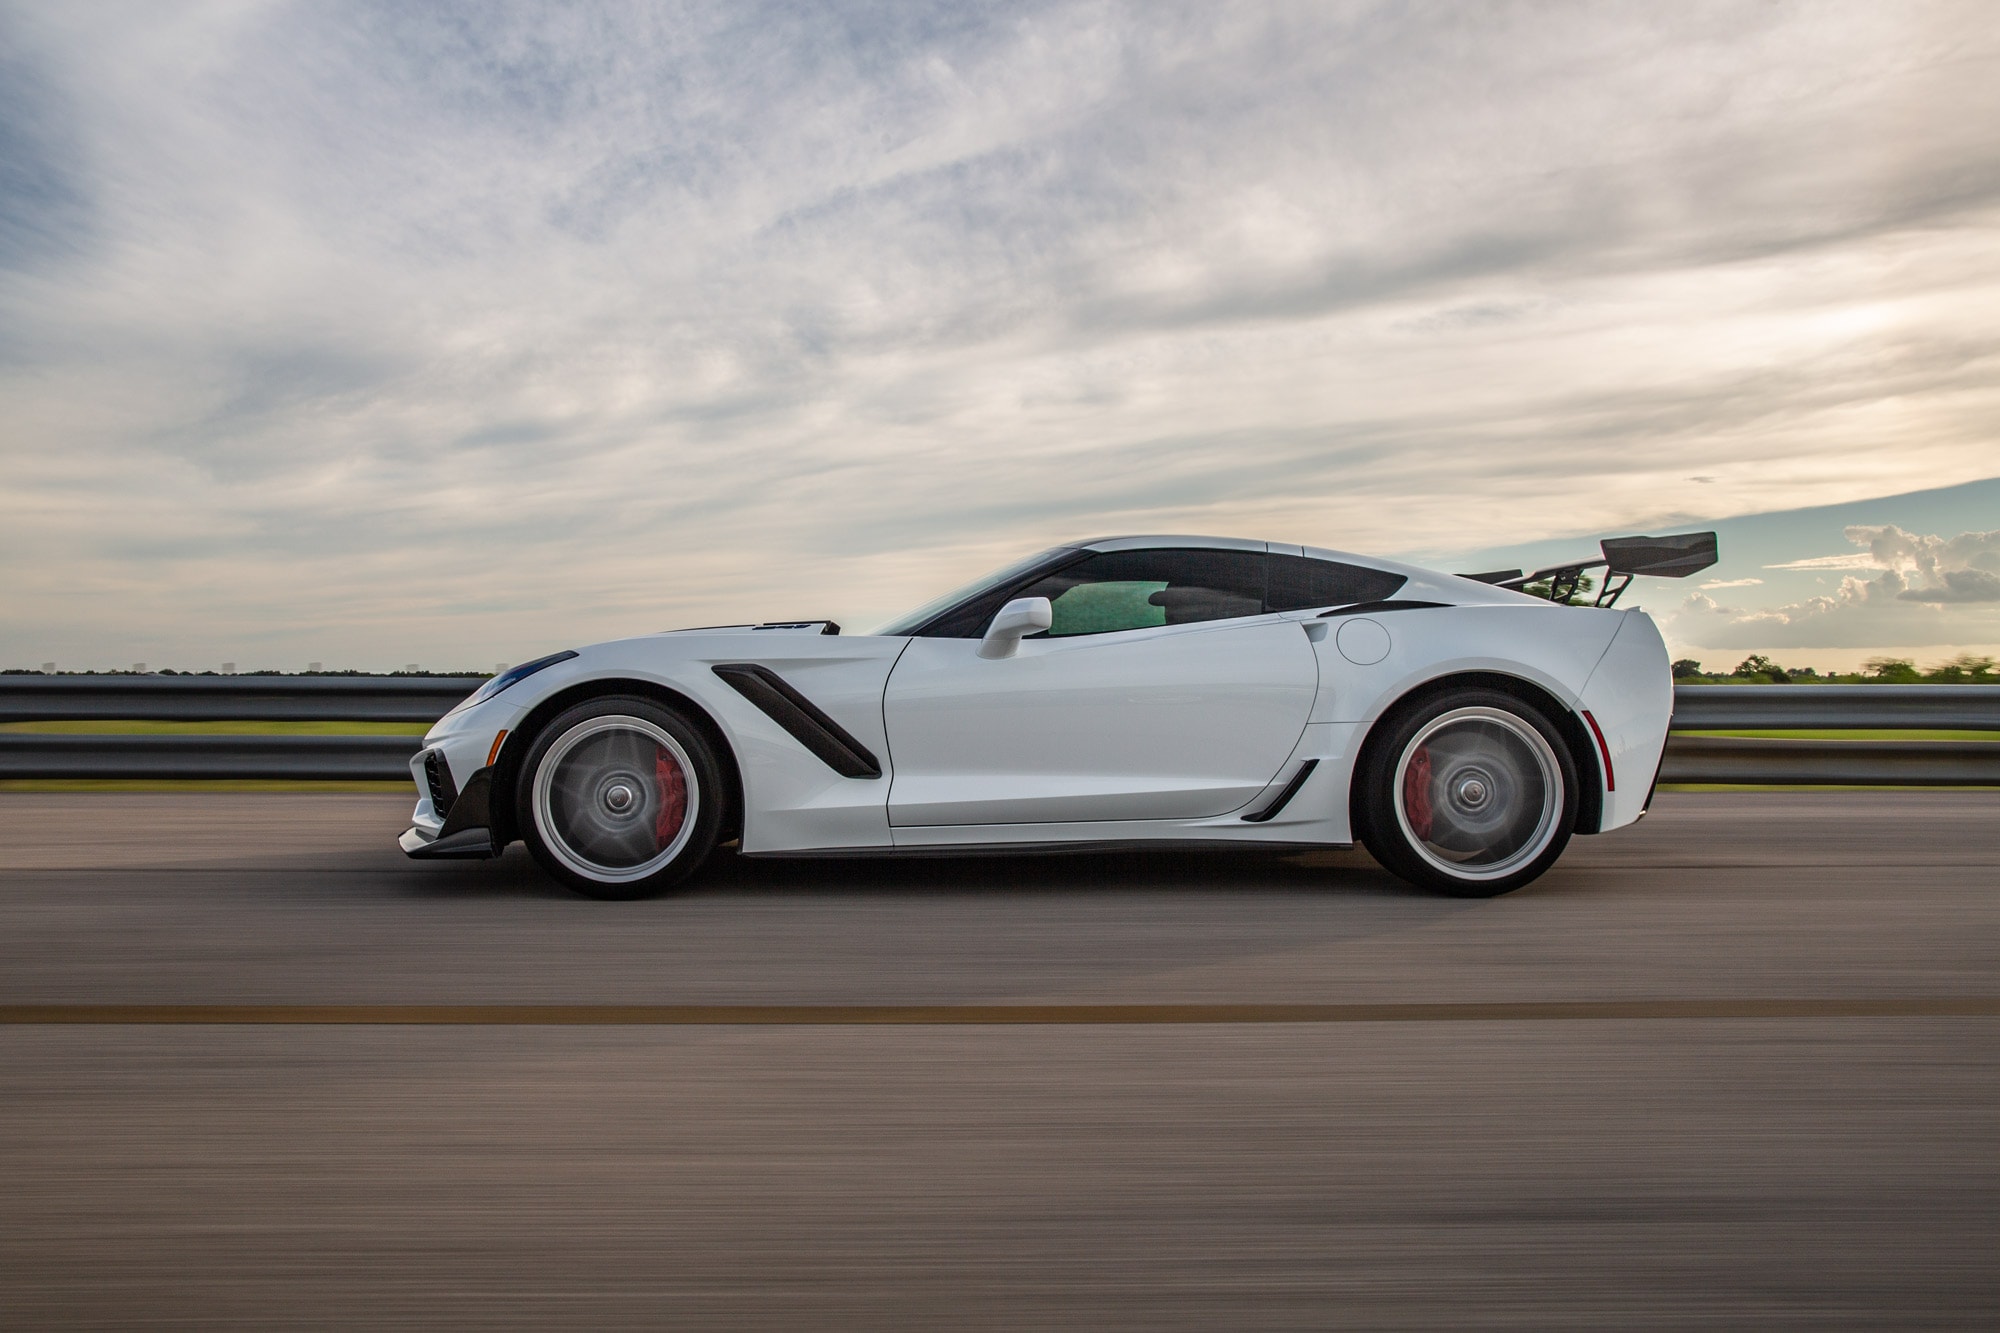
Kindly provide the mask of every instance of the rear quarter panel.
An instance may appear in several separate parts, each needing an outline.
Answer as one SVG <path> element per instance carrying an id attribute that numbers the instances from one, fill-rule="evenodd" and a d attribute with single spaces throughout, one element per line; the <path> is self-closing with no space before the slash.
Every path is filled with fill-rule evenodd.
<path id="1" fill-rule="evenodd" d="M 1320 622 L 1328 627 L 1315 645 L 1321 668 L 1321 690 L 1312 722 L 1372 722 L 1407 693 L 1430 681 L 1465 672 L 1497 672 L 1532 681 L 1571 708 L 1578 706 L 1583 688 L 1629 613 L 1525 603 L 1514 605 L 1458 606 L 1334 618 Z M 1380 661 L 1370 663 L 1353 661 L 1340 649 L 1342 626 L 1371 621 L 1387 635 L 1388 649 Z"/>
<path id="2" fill-rule="evenodd" d="M 1648 615 L 1635 611 L 1626 613 L 1618 633 L 1583 688 L 1581 705 L 1598 725 L 1610 757 L 1612 789 L 1606 793 L 1600 832 L 1628 825 L 1640 817 L 1664 751 L 1671 720 L 1673 697 L 1670 658 L 1659 630 Z"/>
<path id="3" fill-rule="evenodd" d="M 1532 682 L 1573 712 L 1582 706 L 1584 688 L 1631 613 L 1556 605 L 1526 601 L 1410 610 L 1363 617 L 1337 617 L 1316 623 L 1327 627 L 1314 644 L 1321 666 L 1321 691 L 1312 720 L 1333 736 L 1344 729 L 1348 739 L 1338 760 L 1340 785 L 1331 795 L 1330 827 L 1346 839 L 1347 801 L 1363 742 L 1374 724 L 1402 698 L 1433 681 L 1468 672 L 1496 673 Z M 1360 620 L 1373 621 L 1387 637 L 1387 652 L 1378 662 L 1356 662 L 1341 650 L 1340 626 Z"/>

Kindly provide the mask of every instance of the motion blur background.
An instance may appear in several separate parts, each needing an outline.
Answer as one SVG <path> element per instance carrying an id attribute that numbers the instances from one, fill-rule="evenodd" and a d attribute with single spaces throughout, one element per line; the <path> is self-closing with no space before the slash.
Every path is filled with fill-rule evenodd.
<path id="1" fill-rule="evenodd" d="M 0 0 L 0 670 L 489 669 L 574 644 L 685 625 L 830 616 L 857 630 L 1054 541 L 1122 531 L 1235 533 L 1487 570 L 1588 554 L 1602 535 L 1716 527 L 1724 559 L 1692 581 L 1633 588 L 1681 658 L 1819 669 L 2000 655 L 2000 11 L 1988 0 L 1492 3 L 741 0 L 710 4 L 377 0 Z M 1662 793 L 1639 827 L 1578 841 L 1543 880 L 1490 902 L 1419 895 L 1356 850 L 779 863 L 722 854 L 679 894 L 615 905 L 562 893 L 514 847 L 494 863 L 411 863 L 396 848 L 413 790 L 310 781 L 198 782 L 175 755 L 380 754 L 395 777 L 425 721 L 177 720 L 172 695 L 471 688 L 472 683 L 5 679 L 0 791 L 0 1327 L 173 1327 L 1990 1328 L 2000 1325 L 2000 814 L 1992 685 L 1789 689 L 1760 667 L 1688 701 L 1817 709 L 1675 744 L 1692 757 L 1789 755 L 1790 771 Z M 1901 789 L 1827 789 L 1894 758 Z"/>
<path id="2" fill-rule="evenodd" d="M 1926 661 L 2000 645 L 2000 483 L 2000 298 L 2000 28 L 1988 3 L 1384 4 L 256 3 L 0 4 L 0 666 L 484 667 L 582 641 L 716 621 L 825 615 L 863 629 L 976 573 L 1058 540 L 1114 531 L 1217 531 L 1483 567 L 1587 549 L 1592 537 L 1728 521 L 1719 568 L 1651 599 L 1677 651 L 1724 665 L 1752 651 L 1844 669 L 1886 651 Z"/>

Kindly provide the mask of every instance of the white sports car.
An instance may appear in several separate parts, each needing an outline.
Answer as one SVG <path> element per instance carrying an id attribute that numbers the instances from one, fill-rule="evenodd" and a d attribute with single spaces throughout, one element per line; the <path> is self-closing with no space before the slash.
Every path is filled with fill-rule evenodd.
<path id="1" fill-rule="evenodd" d="M 1651 619 L 1613 605 L 1634 574 L 1682 577 L 1715 563 L 1714 533 L 1607 539 L 1601 556 L 1552 569 L 1459 576 L 1338 552 L 1262 541 L 1170 536 L 1099 539 L 1049 549 L 929 603 L 871 634 L 851 637 L 824 620 L 690 629 L 610 642 L 526 662 L 494 677 L 435 725 L 411 765 L 422 797 L 400 845 L 412 857 L 491 857 L 519 836 L 549 874 L 593 897 L 632 898 L 682 881 L 727 839 L 753 857 L 1204 843 L 1324 848 L 1363 843 L 1388 870 L 1453 895 L 1496 895 L 1537 878 L 1573 835 L 1618 829 L 1644 814 L 1665 746 L 1673 700 L 1667 652 Z M 1593 567 L 1604 579 L 1590 605 L 1572 605 Z"/>

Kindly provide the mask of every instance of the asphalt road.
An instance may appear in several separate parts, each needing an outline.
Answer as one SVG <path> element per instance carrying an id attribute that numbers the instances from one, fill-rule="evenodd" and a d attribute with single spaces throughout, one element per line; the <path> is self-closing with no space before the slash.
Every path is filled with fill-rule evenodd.
<path id="1" fill-rule="evenodd" d="M 2000 1313 L 2000 793 L 1925 793 L 1666 794 L 1640 829 L 1583 841 L 1537 886 L 1491 902 L 1440 901 L 1403 888 L 1359 854 L 719 864 L 687 894 L 638 904 L 594 904 L 554 890 L 516 850 L 497 865 L 412 865 L 393 850 L 409 802 L 382 797 L 0 795 L 0 1326 L 461 1324 L 490 1326 L 1282 1328 L 1983 1327 Z"/>

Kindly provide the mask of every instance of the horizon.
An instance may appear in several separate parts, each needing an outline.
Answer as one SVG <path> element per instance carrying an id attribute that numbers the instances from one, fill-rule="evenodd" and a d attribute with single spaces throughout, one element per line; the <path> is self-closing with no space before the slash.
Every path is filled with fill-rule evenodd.
<path id="1" fill-rule="evenodd" d="M 1650 611 L 1666 636 L 1672 657 L 1703 660 L 1705 674 L 1726 675 L 1733 668 L 1720 660 L 1768 656 L 1784 667 L 1830 674 L 1858 674 L 1871 661 L 1902 661 L 1926 671 L 1965 657 L 2000 658 L 2000 600 L 1950 600 L 1949 573 L 1969 569 L 1976 577 L 2000 569 L 2000 530 L 1977 531 L 1962 525 L 2000 512 L 2000 477 L 1966 484 L 1845 503 L 1714 520 L 1720 539 L 1718 564 L 1685 581 L 1646 578 L 1636 581 L 1620 605 Z M 437 672 L 413 663 L 327 666 L 323 661 L 239 668 L 233 659 L 153 666 L 135 655 L 130 664 L 0 663 L 10 673 L 107 674 L 475 674 L 482 669 Z M 1450 572 L 1492 567 L 1537 568 L 1585 554 L 1604 533 L 1467 549 L 1455 555 L 1419 552 L 1372 553 Z M 1893 534 L 1890 553 L 1880 557 L 1881 544 L 1765 564 L 1772 556 L 1837 545 L 1856 531 Z M 1920 551 L 1955 550 L 1954 561 L 1918 561 Z M 1945 595 L 1939 602 L 1906 596 L 1927 586 Z M 1708 593 L 1723 591 L 1746 605 L 1724 608 Z M 1899 617 L 1903 643 L 1882 632 L 1891 617 Z M 1804 629 L 1809 641 L 1786 644 L 1784 631 Z M 868 628 L 843 624 L 843 633 L 866 633 Z M 1699 530 L 1702 522 L 1660 525 Z M 1951 539 L 1929 529 L 1959 529 Z M 1912 616 L 1922 632 L 1909 634 Z"/>

